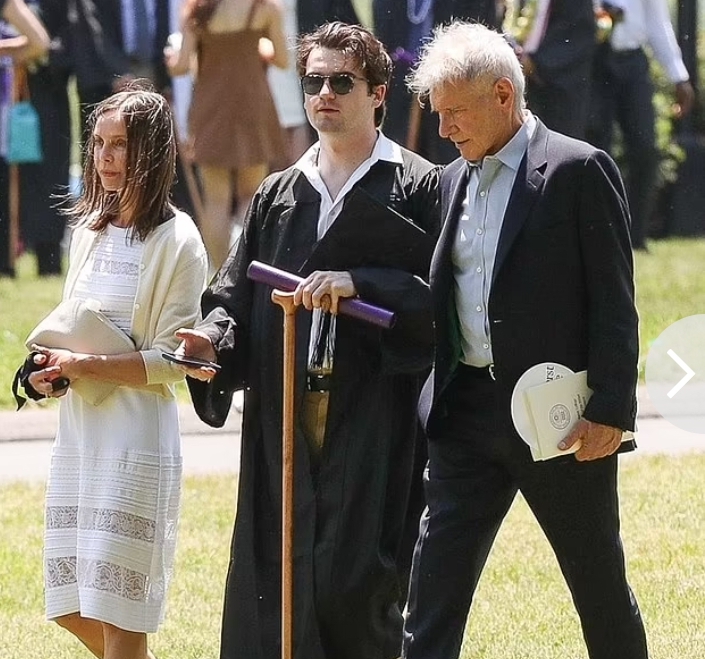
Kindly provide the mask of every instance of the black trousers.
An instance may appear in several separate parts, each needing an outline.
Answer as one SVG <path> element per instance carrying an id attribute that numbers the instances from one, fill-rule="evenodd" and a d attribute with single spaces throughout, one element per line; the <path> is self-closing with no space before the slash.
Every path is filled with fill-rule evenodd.
<path id="1" fill-rule="evenodd" d="M 624 557 L 619 532 L 616 455 L 583 464 L 570 457 L 534 464 L 527 446 L 510 430 L 508 414 L 498 406 L 495 381 L 463 367 L 448 391 L 448 415 L 429 436 L 429 461 L 425 479 L 427 508 L 423 516 L 413 562 L 403 645 L 403 659 L 456 659 L 459 655 L 464 631 L 474 592 L 497 532 L 518 490 L 521 491 L 554 551 L 578 612 L 590 659 L 647 659 L 646 639 L 638 606 L 626 580 Z"/>
<path id="2" fill-rule="evenodd" d="M 648 223 L 654 207 L 658 174 L 658 155 L 655 132 L 655 112 L 653 104 L 654 89 L 650 74 L 648 58 L 642 50 L 614 51 L 605 43 L 598 49 L 593 72 L 592 103 L 587 139 L 595 146 L 611 153 L 613 149 L 613 136 L 615 122 L 621 130 L 624 150 L 623 167 L 631 215 L 631 236 L 634 248 L 643 248 L 648 234 Z"/>

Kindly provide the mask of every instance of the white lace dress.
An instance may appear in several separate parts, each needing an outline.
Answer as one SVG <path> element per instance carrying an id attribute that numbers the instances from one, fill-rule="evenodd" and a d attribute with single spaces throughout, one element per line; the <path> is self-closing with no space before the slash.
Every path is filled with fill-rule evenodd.
<path id="1" fill-rule="evenodd" d="M 165 596 L 173 565 L 182 468 L 177 402 L 148 391 L 119 387 L 102 403 L 95 407 L 70 391 L 61 403 L 58 433 L 53 448 L 47 494 L 45 545 L 45 577 L 46 611 L 48 619 L 75 612 L 135 632 L 154 632 L 163 619 Z M 112 226 L 98 239 L 95 250 L 77 279 L 75 296 L 100 300 L 102 311 L 129 335 L 142 254 L 142 243 L 126 241 L 126 231 Z"/>

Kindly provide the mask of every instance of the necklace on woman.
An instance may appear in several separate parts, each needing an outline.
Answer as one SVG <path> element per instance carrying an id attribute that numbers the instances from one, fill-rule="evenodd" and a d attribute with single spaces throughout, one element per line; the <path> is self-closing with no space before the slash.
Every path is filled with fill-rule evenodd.
<path id="1" fill-rule="evenodd" d="M 427 18 L 433 3 L 433 0 L 422 0 L 419 6 L 417 8 L 417 0 L 407 0 L 407 17 L 410 22 L 415 25 L 421 25 Z"/>

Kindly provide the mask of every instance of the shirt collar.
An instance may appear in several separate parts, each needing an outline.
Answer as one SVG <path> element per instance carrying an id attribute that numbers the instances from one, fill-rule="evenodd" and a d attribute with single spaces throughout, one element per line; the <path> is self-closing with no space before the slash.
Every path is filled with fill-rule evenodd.
<path id="1" fill-rule="evenodd" d="M 378 130 L 378 136 L 368 161 L 370 166 L 380 160 L 386 161 L 397 164 L 402 164 L 403 160 L 401 147 Z M 309 178 L 318 175 L 318 160 L 320 149 L 320 141 L 312 145 L 293 166 L 298 169 Z"/>
<path id="2" fill-rule="evenodd" d="M 471 172 L 475 167 L 479 170 L 485 165 L 488 160 L 495 160 L 515 171 L 517 171 L 528 148 L 528 145 L 535 132 L 537 124 L 536 118 L 529 110 L 524 110 L 524 121 L 521 126 L 508 142 L 495 154 L 490 156 L 486 156 L 480 161 L 467 161 Z"/>

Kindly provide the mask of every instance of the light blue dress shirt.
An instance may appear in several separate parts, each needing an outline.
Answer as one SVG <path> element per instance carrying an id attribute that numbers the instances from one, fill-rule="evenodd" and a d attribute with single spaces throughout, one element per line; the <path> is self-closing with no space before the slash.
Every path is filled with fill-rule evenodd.
<path id="1" fill-rule="evenodd" d="M 526 153 L 529 142 L 536 128 L 536 118 L 525 110 L 525 121 L 509 142 L 494 155 L 487 156 L 480 162 L 469 163 L 470 175 L 452 250 L 452 258 L 455 286 L 455 301 L 461 335 L 462 362 L 473 367 L 483 367 L 493 364 L 493 357 L 488 312 L 488 305 L 495 258 L 504 216 L 519 167 Z"/>

